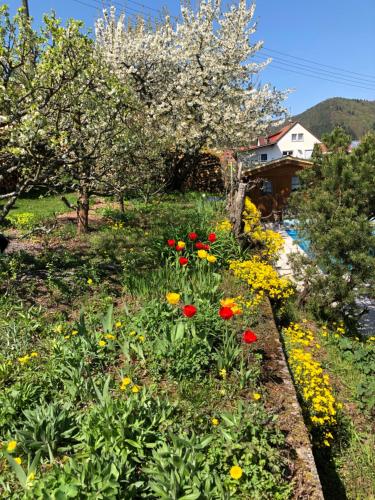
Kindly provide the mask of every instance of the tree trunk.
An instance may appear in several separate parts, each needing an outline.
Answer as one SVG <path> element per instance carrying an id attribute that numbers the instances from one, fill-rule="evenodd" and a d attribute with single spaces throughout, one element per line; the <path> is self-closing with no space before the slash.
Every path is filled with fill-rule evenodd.
<path id="1" fill-rule="evenodd" d="M 243 238 L 243 213 L 244 209 L 246 192 L 247 184 L 242 182 L 241 182 L 238 187 L 236 195 L 233 202 L 232 208 L 231 219 L 233 222 L 233 232 L 237 240 L 241 242 Z"/>
<path id="2" fill-rule="evenodd" d="M 77 230 L 78 234 L 88 233 L 88 226 L 89 204 L 89 195 L 86 187 L 82 186 L 79 191 L 79 196 L 77 204 Z"/>
<path id="3" fill-rule="evenodd" d="M 118 199 L 121 213 L 124 213 L 125 211 L 124 198 L 122 194 L 120 194 Z"/>

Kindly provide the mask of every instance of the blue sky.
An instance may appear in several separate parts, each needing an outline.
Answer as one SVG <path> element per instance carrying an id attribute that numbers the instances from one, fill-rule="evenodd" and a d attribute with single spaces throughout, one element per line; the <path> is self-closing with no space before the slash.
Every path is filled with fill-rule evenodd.
<path id="1" fill-rule="evenodd" d="M 295 90 L 285 103 L 292 114 L 299 113 L 325 99 L 334 96 L 375 100 L 375 0 L 257 0 L 256 16 L 258 28 L 253 40 L 263 40 L 265 49 L 261 57 L 272 55 L 274 60 L 267 69 L 263 71 L 260 78 L 262 83 L 268 82 L 280 89 L 290 88 Z M 43 13 L 54 9 L 59 17 L 65 19 L 72 17 L 83 19 L 88 27 L 92 27 L 100 11 L 102 0 L 29 0 L 31 14 L 37 24 L 41 21 Z M 133 15 L 140 11 L 154 16 L 165 5 L 174 16 L 179 14 L 179 1 L 167 0 L 115 0 L 118 9 L 122 5 Z M 8 0 L 12 11 L 21 4 L 21 0 Z M 312 64 L 312 60 L 320 65 Z"/>

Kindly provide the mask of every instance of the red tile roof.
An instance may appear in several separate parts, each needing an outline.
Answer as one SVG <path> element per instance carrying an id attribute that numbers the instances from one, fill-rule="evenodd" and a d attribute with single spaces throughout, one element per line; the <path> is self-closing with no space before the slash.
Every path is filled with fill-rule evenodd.
<path id="1" fill-rule="evenodd" d="M 297 122 L 291 122 L 286 125 L 276 132 L 265 137 L 259 137 L 258 140 L 258 144 L 247 148 L 248 150 L 257 149 L 260 147 L 262 147 L 276 144 L 288 131 L 292 129 Z"/>

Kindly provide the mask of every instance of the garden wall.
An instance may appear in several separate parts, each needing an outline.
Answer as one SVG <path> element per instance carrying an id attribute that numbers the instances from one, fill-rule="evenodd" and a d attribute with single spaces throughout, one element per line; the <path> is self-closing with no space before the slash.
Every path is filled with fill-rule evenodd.
<path id="1" fill-rule="evenodd" d="M 285 433 L 295 467 L 293 477 L 296 483 L 293 497 L 296 499 L 323 500 L 324 498 L 320 481 L 313 454 L 308 432 L 306 428 L 294 385 L 288 367 L 284 351 L 280 339 L 280 335 L 275 323 L 271 306 L 268 299 L 262 304 L 261 333 L 261 346 L 265 353 L 264 376 L 268 393 L 267 404 L 268 410 L 278 413 L 278 427 Z"/>

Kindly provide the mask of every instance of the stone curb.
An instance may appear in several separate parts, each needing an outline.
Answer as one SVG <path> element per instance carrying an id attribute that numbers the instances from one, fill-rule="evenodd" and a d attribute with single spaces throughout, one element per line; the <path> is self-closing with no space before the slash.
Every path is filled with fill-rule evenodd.
<path id="1" fill-rule="evenodd" d="M 324 497 L 313 453 L 308 431 L 305 424 L 294 384 L 291 376 L 279 333 L 274 320 L 271 304 L 267 298 L 264 307 L 265 317 L 269 318 L 267 328 L 275 347 L 271 352 L 267 352 L 267 362 L 265 367 L 267 379 L 265 384 L 268 390 L 272 392 L 274 401 L 272 401 L 273 407 L 277 407 L 278 421 L 278 426 L 286 435 L 286 442 L 295 453 L 294 461 L 295 467 L 293 478 L 296 483 L 293 498 L 300 500 L 324 500 Z"/>

